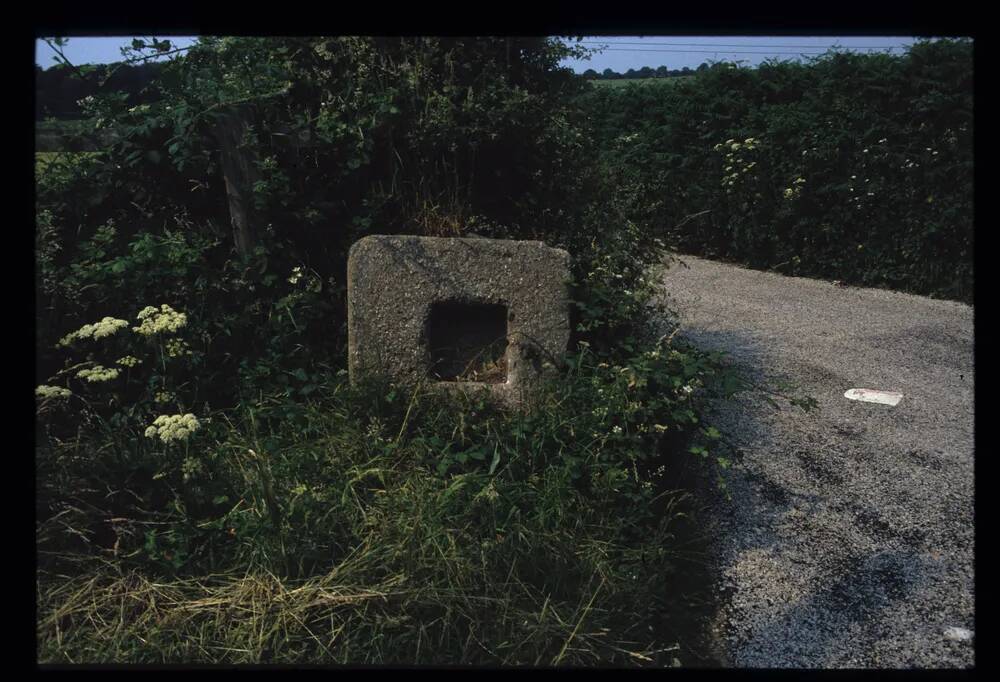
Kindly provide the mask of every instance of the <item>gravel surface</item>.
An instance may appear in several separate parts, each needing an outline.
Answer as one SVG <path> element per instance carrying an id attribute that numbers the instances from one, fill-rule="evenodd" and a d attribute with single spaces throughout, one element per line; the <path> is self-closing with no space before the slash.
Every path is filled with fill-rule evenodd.
<path id="1" fill-rule="evenodd" d="M 711 618 L 722 665 L 738 667 L 970 667 L 974 665 L 974 406 L 973 309 L 967 305 L 880 290 L 850 288 L 823 281 L 787 277 L 684 256 L 663 275 L 668 304 L 679 313 L 683 336 L 702 348 L 727 351 L 736 365 L 764 381 L 790 380 L 820 404 L 810 413 L 788 406 L 777 410 L 753 394 L 717 407 L 712 420 L 739 450 L 728 483 L 731 499 L 715 498 L 712 514 L 716 523 L 719 606 Z M 896 407 L 847 400 L 843 393 L 853 387 L 901 392 L 904 397 Z"/>

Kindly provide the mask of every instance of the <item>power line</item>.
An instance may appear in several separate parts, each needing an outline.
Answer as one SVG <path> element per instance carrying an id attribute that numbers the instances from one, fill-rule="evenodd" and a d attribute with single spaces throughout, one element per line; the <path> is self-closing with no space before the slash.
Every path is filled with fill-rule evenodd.
<path id="1" fill-rule="evenodd" d="M 580 41 L 581 44 L 606 45 L 623 45 L 660 46 L 675 47 L 685 46 L 698 47 L 738 47 L 761 48 L 775 48 L 779 49 L 790 48 L 829 49 L 833 48 L 854 49 L 904 49 L 908 46 L 848 46 L 836 44 L 832 45 L 794 45 L 772 44 L 768 45 L 758 44 L 725 44 L 703 43 L 660 43 L 644 41 L 640 42 L 634 42 L 620 41 L 616 42 L 602 41 Z"/>
<path id="2" fill-rule="evenodd" d="M 649 52 L 662 53 L 704 53 L 727 54 L 747 54 L 770 55 L 794 55 L 821 56 L 824 52 L 798 52 L 776 51 L 748 51 L 719 49 L 715 50 L 680 50 L 658 49 L 624 48 L 608 48 L 603 51 Z M 886 49 L 889 48 L 867 48 L 871 50 Z"/>

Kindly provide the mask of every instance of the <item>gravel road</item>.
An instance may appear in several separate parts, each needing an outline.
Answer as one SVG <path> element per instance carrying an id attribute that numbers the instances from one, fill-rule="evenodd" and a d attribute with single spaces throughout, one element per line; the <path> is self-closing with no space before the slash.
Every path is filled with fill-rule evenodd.
<path id="1" fill-rule="evenodd" d="M 807 413 L 790 406 L 777 410 L 753 395 L 715 408 L 714 423 L 740 450 L 728 481 L 731 499 L 714 498 L 711 511 L 716 524 L 719 605 L 712 618 L 721 664 L 736 667 L 889 668 L 974 666 L 974 404 L 973 309 L 966 305 L 880 290 L 842 287 L 829 282 L 782 276 L 685 256 L 663 275 L 667 301 L 680 316 L 681 334 L 701 348 L 727 351 L 738 366 L 762 380 L 790 380 L 818 401 L 820 409 Z M 854 387 L 900 392 L 904 396 L 896 407 L 847 400 L 843 393 Z"/>

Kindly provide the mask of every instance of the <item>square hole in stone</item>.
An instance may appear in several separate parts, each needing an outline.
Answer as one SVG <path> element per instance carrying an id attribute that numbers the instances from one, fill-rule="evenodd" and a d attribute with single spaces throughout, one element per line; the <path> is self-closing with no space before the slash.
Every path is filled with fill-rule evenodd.
<path id="1" fill-rule="evenodd" d="M 435 302 L 431 307 L 428 322 L 427 336 L 431 359 L 430 375 L 440 381 L 463 381 L 487 383 L 505 383 L 507 378 L 507 307 L 503 305 L 453 302 Z"/>

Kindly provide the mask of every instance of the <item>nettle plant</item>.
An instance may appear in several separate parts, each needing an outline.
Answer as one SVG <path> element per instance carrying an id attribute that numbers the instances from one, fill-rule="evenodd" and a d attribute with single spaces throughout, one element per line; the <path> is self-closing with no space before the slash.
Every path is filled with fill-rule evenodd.
<path id="1" fill-rule="evenodd" d="M 184 413 L 186 383 L 178 380 L 196 353 L 184 336 L 188 316 L 163 303 L 159 308 L 147 305 L 136 316 L 134 325 L 127 320 L 106 316 L 98 322 L 87 324 L 64 336 L 56 346 L 61 349 L 74 351 L 77 357 L 35 390 L 40 415 L 52 412 L 59 406 L 67 407 L 74 397 L 82 402 L 85 414 L 104 418 L 113 427 L 134 426 L 150 418 L 153 411 L 161 414 L 147 427 L 145 435 L 168 444 L 175 441 L 184 441 L 199 428 L 200 423 L 193 413 Z"/>

